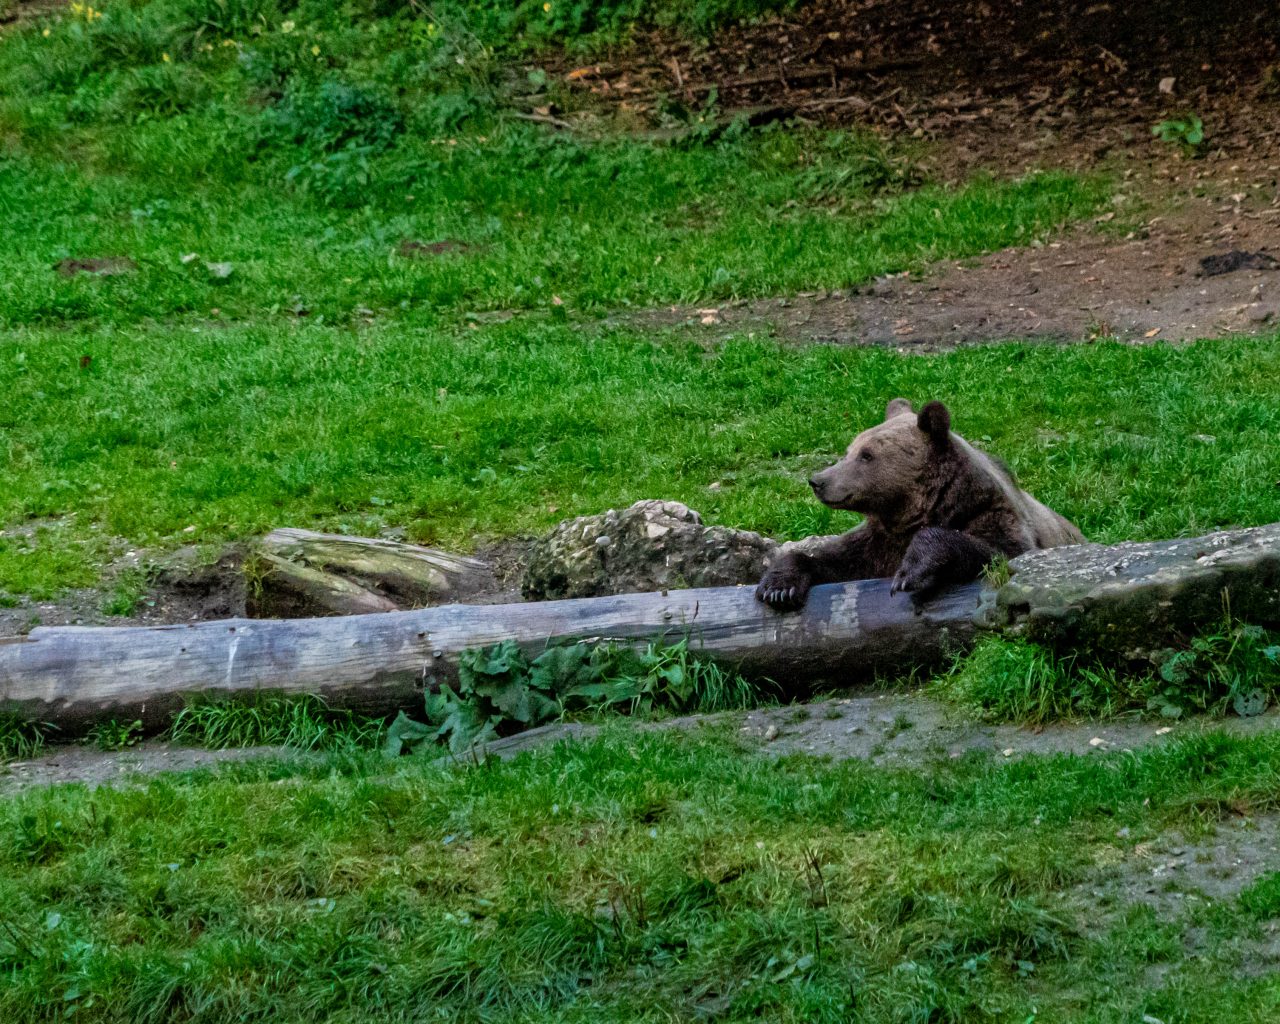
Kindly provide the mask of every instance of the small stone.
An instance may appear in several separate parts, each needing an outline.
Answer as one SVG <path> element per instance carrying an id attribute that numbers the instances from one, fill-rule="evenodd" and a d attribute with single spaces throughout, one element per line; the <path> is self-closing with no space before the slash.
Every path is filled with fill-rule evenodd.
<path id="1" fill-rule="evenodd" d="M 1006 748 L 1002 751 L 1002 755 L 1007 758 L 1013 756 L 1015 749 L 1011 747 Z"/>
<path id="2" fill-rule="evenodd" d="M 1161 94 L 1170 95 L 1174 92 L 1176 78 L 1172 76 L 1168 76 L 1161 79 L 1158 84 L 1158 90 Z"/>
<path id="3" fill-rule="evenodd" d="M 1155 731 L 1155 735 L 1160 736 L 1168 734 L 1174 730 L 1169 726 L 1165 726 L 1160 728 Z"/>
<path id="4" fill-rule="evenodd" d="M 762 737 L 767 741 L 771 742 L 777 738 L 779 734 L 779 730 L 777 726 L 771 723 L 766 729 Z"/>
<path id="5" fill-rule="evenodd" d="M 609 546 L 612 541 L 608 535 L 599 535 L 594 542 L 595 546 L 601 548 Z"/>
<path id="6" fill-rule="evenodd" d="M 1096 748 L 1105 746 L 1108 742 L 1100 737 L 1094 737 L 1089 740 L 1089 746 Z"/>

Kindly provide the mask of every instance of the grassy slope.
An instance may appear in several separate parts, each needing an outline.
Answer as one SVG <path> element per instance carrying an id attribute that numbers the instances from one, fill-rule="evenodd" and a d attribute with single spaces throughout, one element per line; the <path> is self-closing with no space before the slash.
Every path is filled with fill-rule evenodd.
<path id="1" fill-rule="evenodd" d="M 149 542 L 202 538 L 251 534 L 282 523 L 316 522 L 369 531 L 384 523 L 408 523 L 415 538 L 464 546 L 472 534 L 539 529 L 561 517 L 655 496 L 683 499 L 719 521 L 791 535 L 840 529 L 852 520 L 814 506 L 801 482 L 894 395 L 944 396 L 961 430 L 1007 456 L 1030 488 L 1100 539 L 1159 536 L 1276 519 L 1280 454 L 1273 443 L 1280 412 L 1272 386 L 1280 361 L 1270 342 L 1204 344 L 1190 348 L 991 348 L 926 359 L 826 348 L 795 351 L 743 340 L 709 354 L 696 346 L 616 334 L 592 339 L 571 326 L 515 324 L 461 335 L 398 327 L 366 331 L 307 326 L 20 332 L 10 336 L 0 378 L 8 403 L 10 491 L 0 501 L 0 518 L 59 517 L 59 525 L 0 544 L 0 580 L 35 588 L 92 579 L 91 557 L 103 533 Z M 77 369 L 80 354 L 93 353 L 92 367 Z"/>
<path id="2" fill-rule="evenodd" d="M 89 85 L 0 102 L 0 123 L 10 122 L 8 157 L 0 161 L 0 384 L 12 397 L 0 414 L 9 487 L 0 498 L 0 525 L 49 520 L 33 534 L 0 539 L 0 591 L 43 595 L 96 580 L 99 566 L 122 547 L 237 538 L 283 522 L 372 529 L 383 523 L 405 524 L 416 537 L 466 546 L 477 531 L 501 535 L 648 495 L 683 496 L 715 515 L 697 488 L 727 475 L 772 479 L 771 489 L 721 513 L 744 526 L 803 533 L 815 516 L 782 477 L 804 467 L 778 457 L 835 450 L 850 426 L 794 444 L 827 390 L 822 373 L 893 374 L 880 356 L 790 354 L 761 345 L 730 346 L 712 360 L 687 345 L 594 330 L 597 312 L 622 305 L 705 300 L 813 286 L 834 286 L 1037 237 L 1098 207 L 1106 184 L 1057 176 L 904 191 L 910 162 L 869 137 L 781 132 L 683 148 L 560 139 L 477 113 L 483 129 L 442 140 L 416 129 L 373 84 L 350 106 L 356 73 L 327 71 L 258 112 L 221 97 L 179 115 L 77 114 Z M 324 148 L 336 133 L 368 124 L 401 125 L 394 146 L 372 155 L 338 193 L 290 184 L 289 171 L 350 152 Z M 56 44 L 75 56 L 99 23 L 9 41 L 10 79 L 32 73 L 17 64 Z M 50 268 L 60 258 L 128 256 L 138 271 L 111 278 L 62 277 Z M 176 73 L 201 74 L 247 106 L 255 95 L 236 64 L 194 72 L 195 60 Z M 404 238 L 461 241 L 472 249 L 408 260 L 394 252 Z M 497 327 L 475 317 L 500 308 L 534 314 Z M 791 516 L 763 515 L 779 488 L 792 493 Z M 793 417 L 766 419 L 782 391 L 795 392 Z M 95 78 L 128 90 L 117 68 Z M 230 278 L 211 275 L 207 264 L 231 263 Z"/>
<path id="3" fill-rule="evenodd" d="M 148 1021 L 658 1021 L 696 1019 L 798 1021 L 1138 1021 L 1147 1013 L 1165 1022 L 1268 1021 L 1280 1008 L 1280 988 L 1265 968 L 1269 919 L 1279 911 L 1274 877 L 1217 901 L 1163 899 L 1160 914 L 1143 905 L 1145 844 L 1172 827 L 1201 836 L 1231 807 L 1250 815 L 1274 808 L 1280 771 L 1280 740 L 1203 738 L 1140 754 L 995 763 L 985 759 L 945 760 L 912 771 L 742 756 L 726 738 L 617 734 L 603 743 L 558 748 L 485 770 L 447 770 L 412 762 L 387 775 L 364 776 L 359 764 L 308 770 L 243 765 L 218 777 L 152 781 L 141 788 L 91 793 L 79 787 L 32 793 L 0 805 L 0 894 L 6 909 L 0 943 L 0 1013 L 14 1023 L 53 1019 L 75 1005 L 77 1021 Z M 1106 882 L 1117 864 L 1134 887 Z M 1182 937 L 1193 934 L 1199 953 L 1187 960 Z"/>
<path id="4" fill-rule="evenodd" d="M 370 20 L 319 5 L 220 5 L 154 0 L 89 20 L 72 13 L 5 39 L 0 52 L 0 374 L 0 468 L 8 482 L 0 500 L 0 593 L 43 595 L 97 580 L 101 566 L 127 547 L 222 541 L 287 523 L 360 530 L 403 524 L 414 538 L 460 546 L 650 496 L 681 498 L 719 521 L 791 536 L 849 525 L 809 501 L 801 482 L 897 394 L 950 401 L 960 430 L 1007 455 L 1032 488 L 1101 539 L 1163 535 L 1277 519 L 1273 346 L 1269 343 L 1134 350 L 1106 346 L 1062 352 L 1015 347 L 907 361 L 881 352 L 785 349 L 743 338 L 708 353 L 681 341 L 598 329 L 592 320 L 611 308 L 850 285 L 874 275 L 1037 238 L 1098 208 L 1107 183 L 1043 175 L 1015 182 L 976 181 L 958 190 L 911 186 L 910 159 L 870 137 L 782 131 L 675 148 L 556 137 L 507 120 L 503 105 L 531 84 L 511 79 L 488 44 L 513 28 L 475 12 L 468 32 L 445 10 L 437 22 Z M 138 271 L 114 278 L 62 277 L 50 268 L 63 257 L 126 257 Z M 417 260 L 395 255 L 401 239 L 458 240 L 472 248 Z M 527 313 L 506 325 L 486 322 L 484 313 L 505 308 Z M 711 3 L 697 9 L 708 18 L 747 10 Z"/>
<path id="5" fill-rule="evenodd" d="M 504 122 L 502 69 L 488 48 L 516 29 L 542 39 L 625 29 L 631 15 L 701 24 L 778 5 L 750 0 L 530 5 L 483 3 L 468 35 L 447 3 L 434 22 L 373 23 L 332 4 L 155 0 L 62 19 L 0 42 L 0 528 L 38 524 L 0 537 L 0 592 L 45 594 L 92 581 L 118 545 L 216 541 L 291 522 L 364 530 L 404 523 L 416 538 L 457 545 L 652 495 L 682 498 L 721 521 L 793 536 L 847 525 L 807 499 L 800 482 L 896 394 L 947 399 L 963 432 L 1008 456 L 1031 488 L 1105 540 L 1278 519 L 1274 344 L 1056 350 L 1011 346 L 923 359 L 736 339 L 714 351 L 588 323 L 607 308 L 834 285 L 1033 238 L 1097 209 L 1106 183 L 1058 178 L 906 191 L 899 155 L 861 138 L 784 133 L 680 149 L 557 141 Z M 947 761 L 909 772 L 746 758 L 721 739 L 617 736 L 603 743 L 540 753 L 509 766 L 459 773 L 343 755 L 309 771 L 261 766 L 113 792 L 67 787 L 0 801 L 0 1016 L 7 1020 L 157 1021 L 668 1020 L 672 1019 L 1129 1021 L 1273 1021 L 1280 990 L 1258 967 L 1278 906 L 1275 875 L 1234 901 L 1193 903 L 1172 919 L 1077 886 L 1166 828 L 1207 829 L 1224 809 L 1274 811 L 1280 751 L 1274 739 L 1192 741 L 1158 752 L 1083 760 Z M 61 279 L 49 266 L 67 256 L 127 256 L 140 264 L 134 276 Z M 475 248 L 434 260 L 402 261 L 391 253 L 405 237 L 465 240 Z M 400 125 L 392 145 L 350 148 L 350 124 Z M 333 85 L 358 84 L 372 105 L 321 109 Z M 497 326 L 470 315 L 504 307 L 529 314 Z M 204 264 L 227 261 L 231 278 L 212 279 Z"/>

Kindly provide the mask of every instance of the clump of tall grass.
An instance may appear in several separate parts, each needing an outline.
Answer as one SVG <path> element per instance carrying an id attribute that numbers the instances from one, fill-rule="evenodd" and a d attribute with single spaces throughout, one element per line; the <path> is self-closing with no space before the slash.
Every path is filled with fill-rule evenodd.
<path id="1" fill-rule="evenodd" d="M 265 745 L 278 745 L 306 751 L 324 751 L 375 747 L 381 743 L 385 727 L 381 719 L 364 718 L 348 710 L 332 708 L 318 696 L 288 697 L 265 695 L 251 700 L 201 701 L 190 703 L 178 712 L 168 732 L 172 740 L 216 749 Z"/>

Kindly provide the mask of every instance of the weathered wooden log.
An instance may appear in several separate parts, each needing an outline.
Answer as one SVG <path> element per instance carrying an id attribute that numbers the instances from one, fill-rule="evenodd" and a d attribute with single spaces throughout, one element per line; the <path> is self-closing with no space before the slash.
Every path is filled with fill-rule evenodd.
<path id="1" fill-rule="evenodd" d="M 265 552 L 259 552 L 257 556 L 257 568 L 262 586 L 286 590 L 294 600 L 341 615 L 372 614 L 399 610 L 399 605 L 339 575 L 327 572 Z"/>
<path id="2" fill-rule="evenodd" d="M 489 567 L 480 560 L 396 541 L 283 528 L 272 531 L 259 542 L 257 566 L 264 597 L 257 602 L 271 614 L 279 611 L 346 615 L 388 611 L 437 603 L 464 594 L 483 584 L 489 578 Z"/>
<path id="3" fill-rule="evenodd" d="M 0 641 L 0 707 L 28 719 L 49 722 L 72 734 L 106 718 L 141 719 L 148 728 L 162 727 L 187 699 L 205 697 L 244 697 L 266 692 L 288 695 L 316 694 L 334 705 L 378 713 L 419 705 L 423 691 L 455 678 L 461 651 L 513 639 L 533 655 L 550 643 L 669 643 L 687 639 L 691 648 L 753 677 L 768 677 L 792 694 L 817 677 L 841 683 L 937 661 L 972 640 L 982 587 L 976 584 L 952 591 L 917 612 L 905 595 L 890 596 L 886 580 L 815 587 L 802 612 L 778 613 L 758 603 L 750 587 L 715 588 L 508 605 L 473 606 L 451 605 L 403 612 L 292 620 L 231 620 L 165 627 L 39 627 L 25 637 Z"/>

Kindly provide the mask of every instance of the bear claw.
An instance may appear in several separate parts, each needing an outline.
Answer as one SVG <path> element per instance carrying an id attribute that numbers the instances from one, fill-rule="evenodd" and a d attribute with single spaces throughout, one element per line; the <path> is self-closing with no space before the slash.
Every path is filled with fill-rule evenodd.
<path id="1" fill-rule="evenodd" d="M 801 588 L 795 586 L 764 589 L 758 587 L 756 594 L 758 600 L 776 609 L 782 609 L 798 607 L 804 603 Z"/>

